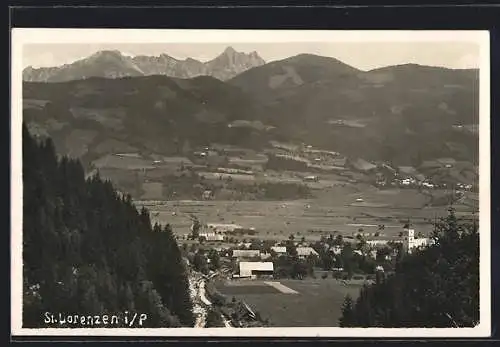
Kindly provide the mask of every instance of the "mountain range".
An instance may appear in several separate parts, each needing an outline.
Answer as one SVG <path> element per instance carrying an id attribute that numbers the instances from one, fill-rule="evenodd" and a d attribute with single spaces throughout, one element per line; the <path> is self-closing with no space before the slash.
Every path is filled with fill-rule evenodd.
<path id="1" fill-rule="evenodd" d="M 104 154 L 120 151 L 133 151 L 177 155 L 183 145 L 202 146 L 215 142 L 262 149 L 270 140 L 300 142 L 340 152 L 347 156 L 375 161 L 388 161 L 397 165 L 416 165 L 426 160 L 448 157 L 473 163 L 478 162 L 478 146 L 477 125 L 479 121 L 478 92 L 479 73 L 478 69 L 456 70 L 410 64 L 382 68 L 365 72 L 350 66 L 336 59 L 308 54 L 301 54 L 279 61 L 275 61 L 251 68 L 225 81 L 209 76 L 200 76 L 193 78 L 179 78 L 157 75 L 145 76 L 136 69 L 137 64 L 126 65 L 130 74 L 123 78 L 108 78 L 98 77 L 55 83 L 24 82 L 24 117 L 33 131 L 52 136 L 63 152 L 86 158 L 90 161 Z M 109 75 L 122 76 L 110 67 L 103 70 Z M 225 66 L 222 58 L 214 62 L 210 66 Z M 233 56 L 226 50 L 224 59 Z M 234 122 L 247 125 L 233 127 Z M 113 52 L 111 56 L 123 56 Z"/>
<path id="2" fill-rule="evenodd" d="M 148 56 L 144 55 L 132 56 L 125 55 L 116 50 L 108 50 L 100 51 L 86 58 L 71 63 L 56 67 L 50 67 L 34 68 L 30 66 L 23 70 L 23 80 L 34 82 L 59 82 L 84 79 L 91 77 L 118 78 L 123 77 L 132 77 L 154 75 L 164 75 L 177 78 L 191 78 L 204 75 L 214 77 L 221 80 L 227 80 L 251 68 L 265 64 L 264 60 L 255 52 L 248 53 L 238 52 L 231 47 L 227 47 L 220 55 L 209 61 L 203 62 L 190 58 L 183 60 L 176 59 L 166 54 L 162 54 L 158 56 Z"/>

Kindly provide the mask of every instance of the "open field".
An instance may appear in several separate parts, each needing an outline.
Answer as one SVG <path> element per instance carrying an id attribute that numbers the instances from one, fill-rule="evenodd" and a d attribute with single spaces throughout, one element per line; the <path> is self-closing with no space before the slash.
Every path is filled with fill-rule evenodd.
<path id="1" fill-rule="evenodd" d="M 272 294 L 280 294 L 281 291 L 272 286 L 260 281 L 258 282 L 248 280 L 244 280 L 238 285 L 234 285 L 230 282 L 226 285 L 219 285 L 217 288 L 221 293 L 229 297 L 241 295 L 249 295 Z"/>
<path id="2" fill-rule="evenodd" d="M 319 240 L 321 236 L 337 231 L 341 234 L 350 235 L 361 227 L 367 232 L 376 232 L 379 224 L 384 224 L 386 228 L 384 232 L 388 235 L 399 233 L 403 224 L 409 219 L 417 231 L 426 233 L 432 230 L 432 224 L 436 217 L 447 216 L 447 207 L 423 207 L 428 198 L 416 190 L 410 189 L 379 190 L 368 186 L 357 185 L 323 190 L 316 199 L 287 201 L 137 201 L 136 205 L 145 205 L 151 211 L 153 222 L 170 223 L 177 234 L 188 234 L 191 223 L 191 215 L 196 215 L 203 223 L 236 223 L 248 228 L 253 227 L 257 230 L 256 238 L 282 240 L 293 234 L 297 237 L 304 237 L 310 241 Z M 353 205 L 360 195 L 366 204 Z M 242 237 L 249 239 L 248 235 Z M 458 205 L 457 210 L 462 210 Z"/>
<path id="3" fill-rule="evenodd" d="M 71 134 L 66 139 L 66 148 L 68 155 L 75 158 L 83 156 L 88 150 L 88 146 L 94 139 L 97 135 L 96 131 L 76 129 L 71 132 Z"/>
<path id="4" fill-rule="evenodd" d="M 144 191 L 144 193 L 142 197 L 144 199 L 157 199 L 162 197 L 162 191 L 163 187 L 162 183 L 158 182 L 147 182 L 149 183 L 144 183 L 142 184 L 142 188 Z"/>
<path id="5" fill-rule="evenodd" d="M 321 326 L 328 327 L 338 326 L 338 321 L 341 315 L 341 309 L 345 296 L 348 294 L 356 300 L 363 282 L 355 282 L 344 284 L 340 281 L 328 277 L 327 279 L 282 280 L 278 283 L 297 292 L 286 294 L 276 290 L 269 285 L 265 287 L 265 281 L 244 281 L 255 283 L 251 285 L 246 283 L 237 293 L 234 289 L 239 287 L 221 282 L 216 283 L 217 289 L 224 294 L 244 301 L 255 311 L 259 312 L 262 318 L 267 319 L 271 322 L 272 326 L 289 327 Z M 267 288 L 271 288 L 275 292 L 270 292 Z"/>
<path id="6" fill-rule="evenodd" d="M 45 106 L 49 101 L 49 100 L 28 99 L 23 99 L 23 108 L 27 109 L 31 108 L 38 109 L 43 109 Z"/>
<path id="7" fill-rule="evenodd" d="M 98 168 L 123 169 L 122 170 L 154 169 L 155 168 L 150 161 L 141 158 L 129 157 L 125 157 L 114 155 L 109 154 L 102 157 L 95 161 L 94 162 L 94 166 Z"/>

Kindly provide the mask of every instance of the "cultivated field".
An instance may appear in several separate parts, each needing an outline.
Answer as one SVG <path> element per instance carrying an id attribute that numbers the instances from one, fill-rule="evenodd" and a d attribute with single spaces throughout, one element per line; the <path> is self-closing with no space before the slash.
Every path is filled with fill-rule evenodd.
<path id="1" fill-rule="evenodd" d="M 191 223 L 191 216 L 195 216 L 205 223 L 235 223 L 249 228 L 254 227 L 258 233 L 252 237 L 263 239 L 286 239 L 293 233 L 297 239 L 303 236 L 309 241 L 319 240 L 321 236 L 336 231 L 345 235 L 350 235 L 362 228 L 367 232 L 376 232 L 380 223 L 385 225 L 385 235 L 399 234 L 404 223 L 409 219 L 418 232 L 429 232 L 436 217 L 446 216 L 447 212 L 446 207 L 424 207 L 429 198 L 415 189 L 391 189 L 383 190 L 359 184 L 355 186 L 338 187 L 321 191 L 317 198 L 309 200 L 279 201 L 152 201 L 138 201 L 136 205 L 146 205 L 152 213 L 152 220 L 163 224 L 170 223 L 177 234 L 188 234 Z M 363 197 L 363 203 L 356 203 L 356 199 Z M 242 237 L 249 239 L 248 234 Z"/>
<path id="2" fill-rule="evenodd" d="M 142 188 L 144 191 L 144 193 L 142 197 L 144 199 L 157 199 L 162 198 L 162 191 L 163 187 L 162 183 L 156 182 L 147 182 L 149 183 L 144 183 L 142 184 Z"/>
<path id="3" fill-rule="evenodd" d="M 325 279 L 283 280 L 275 281 L 295 292 L 285 293 L 262 281 L 244 281 L 242 285 L 220 282 L 216 284 L 217 289 L 230 298 L 234 297 L 245 302 L 255 311 L 259 312 L 262 318 L 269 319 L 272 326 L 287 327 L 295 327 L 318 326 L 329 327 L 338 326 L 338 321 L 341 315 L 341 309 L 345 296 L 348 294 L 355 299 L 358 295 L 363 282 L 353 282 L 345 284 L 338 280 L 329 278 Z"/>

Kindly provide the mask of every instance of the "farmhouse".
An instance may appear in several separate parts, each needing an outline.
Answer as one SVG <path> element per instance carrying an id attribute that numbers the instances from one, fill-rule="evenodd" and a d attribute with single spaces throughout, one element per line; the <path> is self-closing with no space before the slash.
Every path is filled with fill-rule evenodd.
<path id="1" fill-rule="evenodd" d="M 300 258 L 305 258 L 309 256 L 310 255 L 318 256 L 318 253 L 311 247 L 297 247 L 296 250 L 297 250 L 297 254 L 299 257 Z"/>
<path id="2" fill-rule="evenodd" d="M 342 247 L 338 245 L 334 245 L 329 248 L 329 251 L 336 255 L 340 255 L 342 251 Z"/>
<path id="3" fill-rule="evenodd" d="M 434 184 L 427 182 L 423 182 L 422 185 L 423 186 L 427 188 L 434 188 Z"/>
<path id="4" fill-rule="evenodd" d="M 452 167 L 456 162 L 456 160 L 452 158 L 440 158 L 436 160 L 436 161 L 443 165 Z"/>
<path id="5" fill-rule="evenodd" d="M 271 250 L 278 254 L 278 255 L 285 254 L 286 254 L 287 250 L 285 246 L 274 246 L 270 248 L 272 249 Z"/>
<path id="6" fill-rule="evenodd" d="M 304 181 L 309 182 L 317 182 L 319 181 L 319 177 L 314 175 L 309 175 L 311 176 L 306 176 L 302 179 L 304 179 Z"/>
<path id="7" fill-rule="evenodd" d="M 224 224 L 212 223 L 208 223 L 207 226 L 207 228 L 212 229 L 216 232 L 231 232 L 237 230 L 241 230 L 245 229 L 240 225 L 234 224 Z"/>
<path id="8" fill-rule="evenodd" d="M 244 259 L 259 257 L 260 257 L 260 251 L 258 250 L 246 250 L 236 249 L 238 250 L 233 250 L 232 255 L 233 258 Z"/>
<path id="9" fill-rule="evenodd" d="M 209 200 L 213 199 L 214 195 L 212 191 L 210 190 L 205 190 L 202 195 L 202 199 L 205 200 Z"/>
<path id="10" fill-rule="evenodd" d="M 200 233 L 199 236 L 200 239 L 204 238 L 207 241 L 223 241 L 224 239 L 223 235 L 218 234 L 214 233 L 206 232 L 208 233 Z"/>
<path id="11" fill-rule="evenodd" d="M 243 278 L 272 277 L 274 272 L 273 262 L 239 262 L 239 277 Z"/>
<path id="12" fill-rule="evenodd" d="M 370 240 L 366 240 L 366 244 L 371 247 L 377 247 L 386 246 L 390 240 L 386 239 L 374 239 Z"/>
<path id="13" fill-rule="evenodd" d="M 255 173 L 249 170 L 236 169 L 232 168 L 226 168 L 220 167 L 216 169 L 218 170 L 217 171 L 221 173 L 233 174 L 237 174 L 252 175 Z"/>
<path id="14" fill-rule="evenodd" d="M 339 155 L 339 153 L 337 152 L 325 150 L 317 149 L 312 149 L 308 148 L 304 150 L 305 153 L 309 153 L 313 154 L 330 156 L 335 157 Z"/>
<path id="15" fill-rule="evenodd" d="M 115 155 L 119 157 L 123 157 L 136 158 L 141 158 L 141 155 L 138 153 L 116 153 Z"/>

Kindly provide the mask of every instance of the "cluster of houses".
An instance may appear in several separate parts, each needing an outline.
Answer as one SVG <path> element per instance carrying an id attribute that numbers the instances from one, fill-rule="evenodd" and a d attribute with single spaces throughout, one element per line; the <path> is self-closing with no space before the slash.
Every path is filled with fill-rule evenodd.
<path id="1" fill-rule="evenodd" d="M 234 274 L 233 273 L 233 278 L 253 278 L 272 277 L 274 272 L 274 266 L 273 262 L 268 260 L 272 257 L 272 252 L 279 256 L 280 255 L 287 255 L 287 248 L 283 246 L 275 246 L 271 248 L 271 253 L 264 252 L 260 250 L 242 249 L 237 249 L 233 250 L 231 255 L 233 260 L 237 261 L 239 272 Z M 311 247 L 298 247 L 296 248 L 298 259 L 304 259 L 312 255 L 318 257 L 318 253 Z"/>
<path id="2" fill-rule="evenodd" d="M 285 144 L 273 141 L 271 143 L 273 150 L 268 150 L 267 152 L 277 158 L 292 161 L 303 166 L 303 168 L 316 169 L 323 171 L 341 171 L 345 169 L 344 166 L 346 165 L 347 159 L 337 152 L 320 149 L 315 149 L 310 145 L 301 145 L 303 146 L 289 144 Z"/>
<path id="3" fill-rule="evenodd" d="M 252 278 L 273 276 L 274 266 L 271 259 L 276 256 L 286 255 L 288 251 L 286 247 L 281 244 L 277 243 L 266 250 L 262 249 L 251 249 L 251 243 L 246 243 L 240 242 L 235 249 L 220 247 L 214 249 L 221 252 L 222 257 L 232 259 L 237 265 L 237 271 L 233 274 L 233 278 Z M 363 237 L 356 238 L 352 237 L 353 240 L 359 239 L 363 239 L 368 249 L 363 250 L 354 248 L 353 252 L 362 256 L 369 256 L 377 259 L 377 252 L 382 248 L 388 247 L 390 243 L 397 244 L 402 244 L 403 251 L 407 253 L 412 253 L 417 249 L 431 245 L 433 240 L 429 238 L 416 236 L 414 229 L 409 226 L 405 226 L 400 234 L 391 237 L 380 233 L 363 235 L 355 235 Z M 202 226 L 199 236 L 204 238 L 208 241 L 221 241 L 225 240 L 225 235 L 229 232 L 240 230 L 248 230 L 242 226 L 237 224 L 227 224 L 209 223 Z M 299 259 L 306 259 L 311 256 L 319 256 L 318 252 L 312 247 L 303 242 L 294 242 L 295 248 Z M 325 242 L 325 249 L 336 255 L 341 255 L 344 245 L 329 245 Z M 385 259 L 389 261 L 394 254 L 387 254 Z"/>
<path id="4" fill-rule="evenodd" d="M 237 249 L 232 251 L 232 258 L 238 262 L 239 273 L 233 274 L 233 278 L 254 278 L 272 276 L 274 269 L 273 262 L 268 260 L 273 256 L 269 253 L 265 253 L 260 250 L 244 249 Z M 366 256 L 377 257 L 377 249 L 387 246 L 390 242 L 401 243 L 403 251 L 410 254 L 416 250 L 431 245 L 433 240 L 426 237 L 416 237 L 414 229 L 408 227 L 404 228 L 402 237 L 394 238 L 375 238 L 366 240 L 366 244 L 370 247 L 370 251 L 366 254 L 356 248 L 353 252 L 362 256 Z M 298 246 L 296 249 L 299 259 L 305 259 L 310 256 L 318 256 L 318 253 L 311 247 Z M 278 255 L 287 255 L 287 248 L 283 246 L 272 246 L 271 251 Z M 340 255 L 344 246 L 338 245 L 329 246 L 325 244 L 335 255 Z M 386 260 L 390 260 L 391 255 L 386 255 Z"/>
<path id="5" fill-rule="evenodd" d="M 247 230 L 243 226 L 236 224 L 208 223 L 201 225 L 201 229 L 199 232 L 199 238 L 203 238 L 207 241 L 223 241 L 225 236 L 228 232 L 241 231 Z M 191 230 L 194 228 L 191 226 Z"/>

